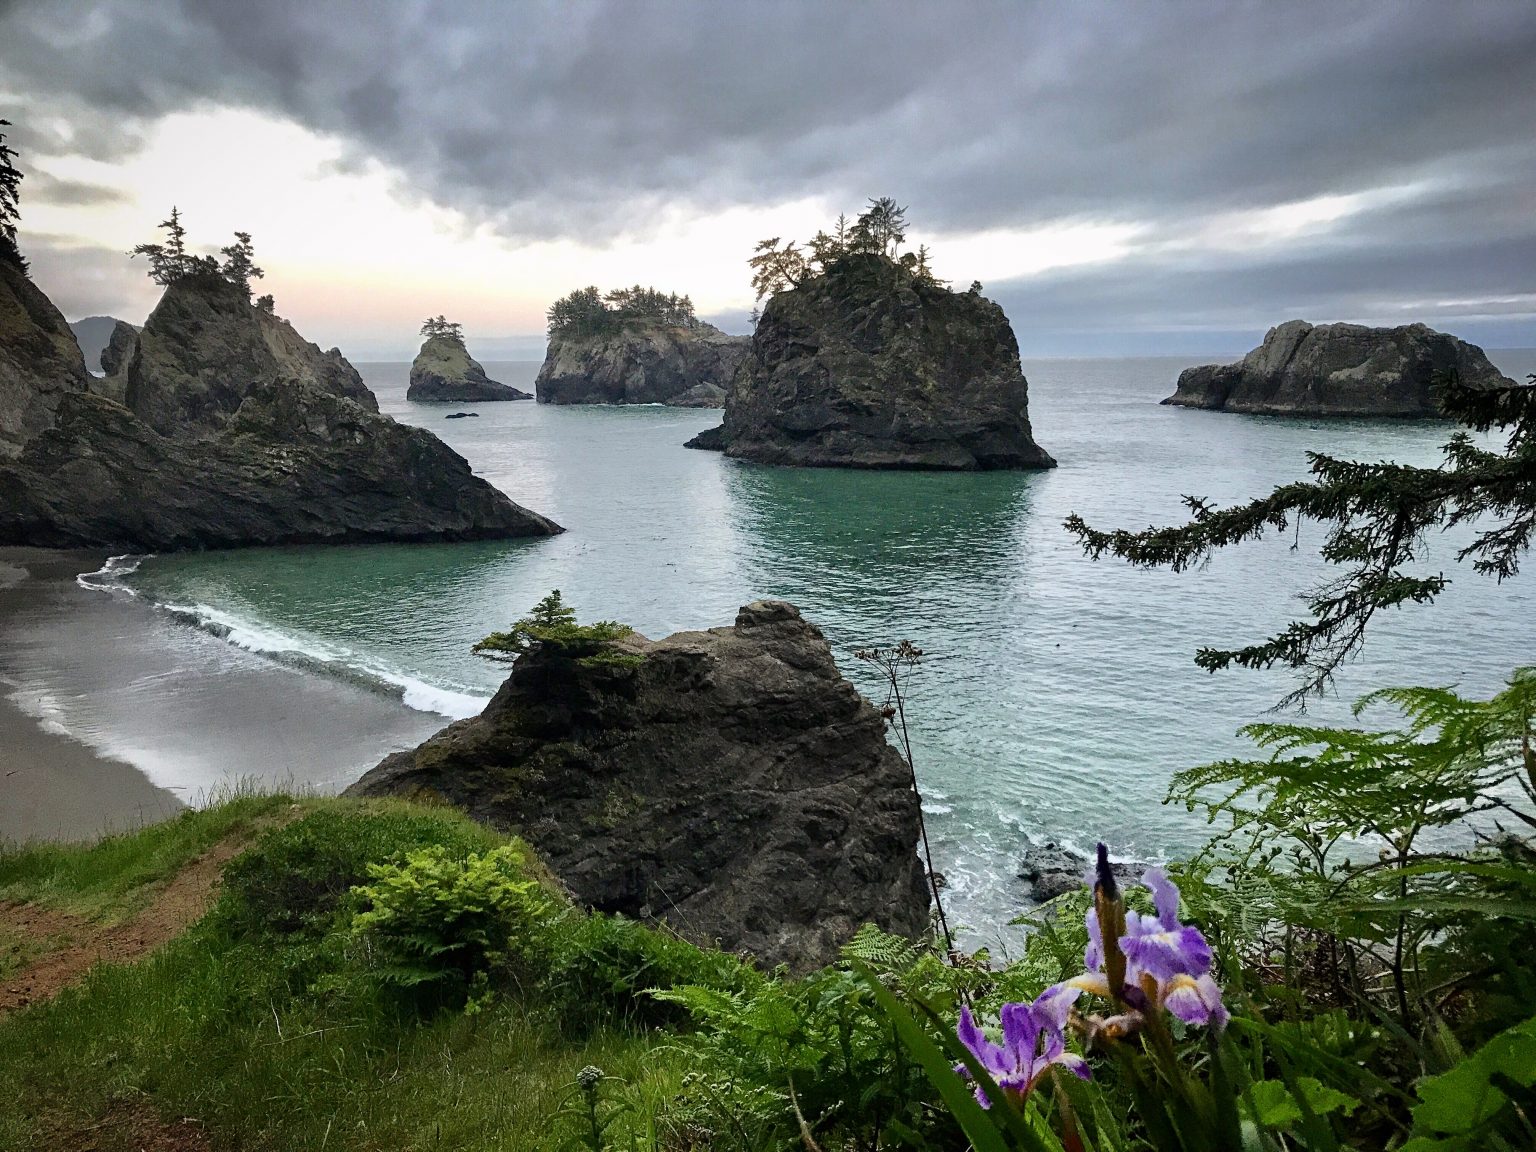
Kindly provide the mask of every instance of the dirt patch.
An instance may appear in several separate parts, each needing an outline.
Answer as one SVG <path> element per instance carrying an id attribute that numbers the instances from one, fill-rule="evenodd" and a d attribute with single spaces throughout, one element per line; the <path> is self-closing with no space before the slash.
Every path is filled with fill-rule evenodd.
<path id="1" fill-rule="evenodd" d="M 197 1121 L 190 1118 L 167 1121 L 161 1118 L 147 1100 L 119 1100 L 111 1103 L 101 1121 L 87 1126 L 49 1125 L 38 1136 L 37 1148 L 67 1149 L 71 1152 L 210 1152 L 211 1144 Z"/>
<path id="2" fill-rule="evenodd" d="M 98 963 L 128 964 L 152 952 L 185 930 L 211 906 L 224 865 L 246 847 L 251 837 L 247 834 L 219 843 L 184 867 L 140 912 L 121 922 L 103 927 L 64 913 L 25 904 L 0 904 L 0 936 L 63 939 L 64 944 L 0 979 L 0 1016 L 18 1008 L 48 999 L 81 978 Z"/>

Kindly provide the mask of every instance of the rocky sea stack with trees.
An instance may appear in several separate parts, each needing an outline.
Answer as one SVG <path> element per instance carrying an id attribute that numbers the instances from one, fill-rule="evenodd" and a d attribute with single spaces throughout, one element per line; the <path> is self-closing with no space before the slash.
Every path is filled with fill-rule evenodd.
<path id="1" fill-rule="evenodd" d="M 469 355 L 460 325 L 440 315 L 426 319 L 419 332 L 426 338 L 411 366 L 406 399 L 411 401 L 467 403 L 532 399 L 528 393 L 489 378 L 480 363 Z"/>
<path id="2" fill-rule="evenodd" d="M 0 544 L 157 550 L 294 543 L 480 539 L 553 534 L 562 530 L 473 475 L 467 462 L 430 433 L 378 415 L 376 399 L 338 349 L 323 353 L 274 313 L 271 296 L 252 301 L 249 281 L 262 275 L 252 262 L 251 237 L 240 233 L 219 259 L 188 252 L 179 212 L 172 211 L 165 243 L 140 245 L 134 254 L 149 257 L 151 277 L 166 291 L 130 350 L 120 347 L 114 376 L 93 382 L 65 319 L 30 279 L 13 242 L 0 233 L 0 406 Z"/>
<path id="3" fill-rule="evenodd" d="M 594 285 L 571 292 L 548 309 L 548 347 L 534 387 L 541 404 L 660 404 L 683 407 L 722 407 L 731 378 L 745 355 L 751 338 L 730 335 L 696 317 L 691 299 L 638 285 L 604 293 Z"/>
<path id="4" fill-rule="evenodd" d="M 650 641 L 613 622 L 579 626 L 556 592 L 510 630 L 482 641 L 481 654 L 514 659 L 509 678 L 480 716 L 453 724 L 414 750 L 392 755 L 348 790 L 353 795 L 444 799 L 485 823 L 524 837 L 581 902 L 606 912 L 662 922 L 696 943 L 749 952 L 761 962 L 805 969 L 829 963 L 863 923 L 912 938 L 928 927 L 928 884 L 918 857 L 919 808 L 909 769 L 886 738 L 883 715 L 843 677 L 821 632 L 787 603 L 763 600 L 741 608 L 733 626 Z"/>
<path id="5" fill-rule="evenodd" d="M 903 253 L 905 210 L 883 197 L 851 224 L 841 217 L 832 233 L 818 232 L 805 251 L 778 238 L 763 241 L 751 261 L 758 298 L 770 297 L 756 326 L 750 352 L 733 380 L 722 426 L 697 436 L 688 446 L 724 450 L 728 456 L 765 463 L 852 468 L 971 470 L 1049 468 L 1056 462 L 1035 442 L 1028 414 L 1028 391 L 1013 330 L 1000 306 L 982 296 L 979 282 L 957 294 L 931 273 L 926 247 Z"/>
<path id="6" fill-rule="evenodd" d="M 1515 385 L 1489 362 L 1482 349 L 1419 323 L 1387 329 L 1344 323 L 1317 325 L 1294 319 L 1270 329 L 1260 345 L 1235 364 L 1192 367 L 1181 372 L 1175 392 L 1163 404 L 1263 415 L 1368 417 L 1443 417 L 1437 386 L 1452 379 L 1469 388 L 1501 388 Z"/>

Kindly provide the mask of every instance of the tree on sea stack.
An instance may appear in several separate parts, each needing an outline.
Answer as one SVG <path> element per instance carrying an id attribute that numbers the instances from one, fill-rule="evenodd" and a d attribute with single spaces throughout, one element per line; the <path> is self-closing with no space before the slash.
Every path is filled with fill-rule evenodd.
<path id="1" fill-rule="evenodd" d="M 939 284 L 930 269 L 928 248 L 923 244 L 916 252 L 900 253 L 907 233 L 906 210 L 888 196 L 870 200 L 868 209 L 850 225 L 845 215 L 840 215 L 832 232 L 818 231 L 807 244 L 808 256 L 795 242 L 776 237 L 760 240 L 748 262 L 753 271 L 752 284 L 758 300 L 798 287 L 810 277 L 821 275 L 839 261 L 851 255 L 870 254 L 883 256 L 897 262 L 920 283 Z"/>
<path id="2" fill-rule="evenodd" d="M 251 293 L 250 282 L 252 278 L 264 278 L 264 271 L 253 263 L 253 247 L 250 233 L 236 231 L 234 243 L 219 250 L 225 258 L 221 270 L 225 278 L 244 291 L 248 299 Z"/>
<path id="3" fill-rule="evenodd" d="M 442 313 L 436 316 L 427 318 L 421 326 L 420 333 L 428 339 L 449 339 L 463 345 L 462 325 L 456 322 L 450 322 Z"/>
<path id="4" fill-rule="evenodd" d="M 13 161 L 18 153 L 4 144 L 5 134 L 0 131 L 0 258 L 20 266 L 25 270 L 26 264 L 20 253 L 16 239 L 16 227 L 19 220 L 19 185 L 24 176 L 14 165 Z M 11 126 L 8 120 L 0 119 L 0 127 Z"/>
<path id="5" fill-rule="evenodd" d="M 587 665 L 606 664 L 632 666 L 643 661 L 638 655 L 616 651 L 609 645 L 632 634 L 633 628 L 613 621 L 599 621 L 590 625 L 577 624 L 575 611 L 564 603 L 560 592 L 557 588 L 543 598 L 527 615 L 514 623 L 508 631 L 492 633 L 471 647 L 474 653 L 498 663 L 511 664 L 520 656 L 536 650 L 546 651 Z"/>
<path id="6" fill-rule="evenodd" d="M 1073 513 L 1064 524 L 1093 559 L 1109 553 L 1142 567 L 1168 567 L 1177 573 L 1204 562 L 1218 549 L 1312 520 L 1329 526 L 1321 557 L 1346 571 L 1308 594 L 1313 619 L 1295 622 L 1269 640 L 1235 649 L 1202 648 L 1194 659 L 1211 672 L 1234 665 L 1257 669 L 1280 665 L 1306 670 L 1301 685 L 1285 697 L 1281 705 L 1298 704 L 1326 689 L 1340 664 L 1363 645 L 1366 629 L 1379 610 L 1432 602 L 1450 582 L 1444 574 L 1416 575 L 1410 567 L 1425 558 L 1424 543 L 1430 530 L 1478 525 L 1482 529 L 1456 554 L 1459 561 L 1471 560 L 1473 571 L 1502 581 L 1515 575 L 1536 531 L 1536 375 L 1529 385 L 1472 390 L 1449 378 L 1440 384 L 1441 410 L 1464 426 L 1444 447 L 1445 463 L 1436 468 L 1343 460 L 1320 453 L 1308 453 L 1314 479 L 1289 483 L 1250 503 L 1221 509 L 1198 497 L 1184 497 L 1193 517 L 1187 524 L 1137 531 L 1097 531 Z M 1502 451 L 1481 448 L 1469 433 L 1495 430 L 1507 436 Z"/>

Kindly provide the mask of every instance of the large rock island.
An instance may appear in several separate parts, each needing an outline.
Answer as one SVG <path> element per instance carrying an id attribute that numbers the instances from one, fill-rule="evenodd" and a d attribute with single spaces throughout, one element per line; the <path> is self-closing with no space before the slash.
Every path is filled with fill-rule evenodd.
<path id="1" fill-rule="evenodd" d="M 1034 442 L 1028 411 L 1028 384 L 1021 370 L 1016 338 L 1002 309 L 975 290 L 957 294 L 927 275 L 910 260 L 898 261 L 881 252 L 849 252 L 770 298 L 757 325 L 749 353 L 732 381 L 722 427 L 695 438 L 691 447 L 723 448 L 728 456 L 770 464 L 863 468 L 973 470 L 1049 468 L 1056 462 Z"/>
<path id="2" fill-rule="evenodd" d="M 455 723 L 414 750 L 392 755 L 348 790 L 351 794 L 435 797 L 460 805 L 476 818 L 523 835 L 579 899 L 601 910 L 665 922 L 694 941 L 748 951 L 767 964 L 785 962 L 801 969 L 822 965 L 865 921 L 910 936 L 927 928 L 928 893 L 917 853 L 919 810 L 907 767 L 886 739 L 883 718 L 839 673 L 823 635 L 787 603 L 768 601 L 742 607 L 733 626 L 650 641 L 633 634 L 609 646 L 620 660 L 576 659 L 543 646 L 518 657 L 505 684 L 480 716 Z"/>
<path id="3" fill-rule="evenodd" d="M 538 402 L 558 404 L 661 404 L 683 407 L 722 407 L 728 386 L 750 344 L 750 337 L 730 335 L 701 320 L 685 325 L 650 319 L 635 319 L 593 332 L 557 331 L 550 334 L 545 360 L 535 381 Z"/>
<path id="4" fill-rule="evenodd" d="M 426 322 L 422 331 L 426 338 L 410 368 L 407 399 L 416 402 L 438 402 L 467 403 L 533 399 L 528 393 L 489 378 L 480 363 L 470 356 L 464 342 L 460 325 L 449 322 L 440 316 Z"/>
<path id="5" fill-rule="evenodd" d="M 1434 417 L 1440 414 L 1435 385 L 1454 376 L 1463 386 L 1475 388 L 1506 387 L 1515 385 L 1491 364 L 1481 348 L 1419 324 L 1383 329 L 1343 323 L 1316 325 L 1294 319 L 1269 330 L 1261 345 L 1235 364 L 1198 366 L 1185 370 L 1178 379 L 1176 391 L 1163 404 L 1263 415 L 1369 417 Z"/>
<path id="6" fill-rule="evenodd" d="M 272 313 L 253 304 L 244 288 L 205 271 L 172 282 L 130 350 L 120 349 L 120 372 L 109 380 L 126 403 L 89 391 L 83 360 L 63 319 L 17 265 L 0 261 L 0 543 L 149 550 L 292 543 L 451 540 L 554 534 L 560 526 L 519 506 L 470 471 L 468 463 L 431 434 L 377 414 L 377 401 L 339 351 L 322 352 Z"/>

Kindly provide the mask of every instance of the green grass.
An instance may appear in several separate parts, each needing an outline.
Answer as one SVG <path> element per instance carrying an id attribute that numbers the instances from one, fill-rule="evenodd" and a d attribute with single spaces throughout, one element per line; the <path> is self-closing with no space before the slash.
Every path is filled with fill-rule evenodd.
<path id="1" fill-rule="evenodd" d="M 608 1024 L 571 1026 L 548 998 L 507 990 L 481 1012 L 418 1013 L 389 997 L 371 979 L 342 932 L 347 887 L 373 863 L 431 843 L 464 854 L 506 841 L 451 810 L 390 801 L 302 800 L 240 796 L 216 807 L 92 846 L 32 846 L 0 854 L 0 898 L 44 901 L 64 908 L 119 909 L 223 837 L 269 824 L 252 850 L 229 866 L 219 907 L 157 954 L 135 965 L 101 967 L 51 1001 L 0 1019 L 0 1148 L 24 1150 L 59 1147 L 60 1134 L 91 1128 L 117 1100 L 146 1098 L 163 1117 L 197 1117 L 217 1149 L 547 1149 L 558 1146 L 562 1124 L 554 1119 L 578 1069 L 592 1063 L 618 1079 L 603 1091 L 632 1105 L 624 1120 L 643 1138 L 648 1121 L 678 1089 L 676 1064 L 654 1056 L 669 1034 Z"/>

